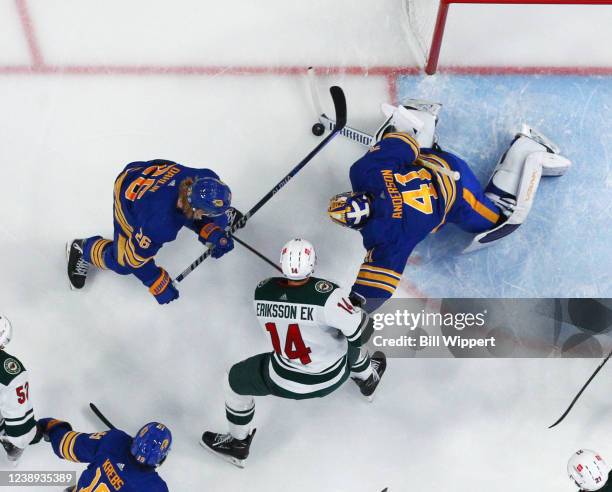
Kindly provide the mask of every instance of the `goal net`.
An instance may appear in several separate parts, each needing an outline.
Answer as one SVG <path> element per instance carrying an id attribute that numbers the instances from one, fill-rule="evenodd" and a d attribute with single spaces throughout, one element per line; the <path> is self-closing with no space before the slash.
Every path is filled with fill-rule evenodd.
<path id="1" fill-rule="evenodd" d="M 471 4 L 483 6 L 488 5 L 548 5 L 552 7 L 556 5 L 612 5 L 612 0 L 402 0 L 404 13 L 406 18 L 402 24 L 404 25 L 409 45 L 420 66 L 425 68 L 425 73 L 432 74 L 436 72 L 445 29 L 447 16 L 452 14 L 452 10 L 448 8 L 453 4 Z M 467 25 L 466 36 L 470 35 Z"/>

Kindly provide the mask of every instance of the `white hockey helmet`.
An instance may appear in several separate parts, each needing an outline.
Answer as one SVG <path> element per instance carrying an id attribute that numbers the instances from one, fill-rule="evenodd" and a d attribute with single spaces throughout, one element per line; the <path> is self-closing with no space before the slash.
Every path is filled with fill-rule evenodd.
<path id="1" fill-rule="evenodd" d="M 316 261 L 316 255 L 314 247 L 309 241 L 300 238 L 291 240 L 284 245 L 281 251 L 280 262 L 283 273 L 288 279 L 295 280 L 302 280 L 307 278 L 313 274 Z"/>
<path id="2" fill-rule="evenodd" d="M 0 349 L 5 347 L 11 341 L 13 333 L 13 329 L 11 324 L 9 320 L 5 317 L 0 315 Z"/>
<path id="3" fill-rule="evenodd" d="M 584 491 L 595 491 L 599 490 L 605 486 L 608 479 L 610 468 L 599 454 L 591 450 L 585 449 L 581 449 L 574 453 L 570 458 L 567 465 L 567 471 L 570 479 L 574 481 L 579 488 Z"/>

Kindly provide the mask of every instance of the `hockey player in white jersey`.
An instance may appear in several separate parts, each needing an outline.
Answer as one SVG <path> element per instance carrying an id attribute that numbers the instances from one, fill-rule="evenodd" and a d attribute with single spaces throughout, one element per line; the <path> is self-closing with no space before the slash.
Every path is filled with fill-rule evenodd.
<path id="1" fill-rule="evenodd" d="M 255 431 L 250 429 L 255 410 L 254 396 L 272 395 L 297 400 L 326 396 L 338 388 L 351 376 L 363 395 L 371 399 L 386 368 L 386 358 L 382 352 L 375 352 L 371 358 L 361 346 L 372 334 L 372 324 L 367 314 L 350 303 L 348 291 L 329 281 L 312 277 L 316 260 L 315 250 L 310 242 L 300 239 L 293 239 L 284 246 L 281 253 L 281 264 L 284 277 L 272 278 L 263 281 L 256 287 L 254 304 L 258 320 L 272 346 L 273 351 L 254 356 L 232 366 L 224 382 L 226 401 L 226 416 L 229 426 L 229 433 L 204 432 L 199 444 L 240 467 L 244 466 Z"/>
<path id="2" fill-rule="evenodd" d="M 36 435 L 36 423 L 33 408 L 29 398 L 29 388 L 28 373 L 19 360 L 5 351 L 5 347 L 11 341 L 13 330 L 11 324 L 7 318 L 0 316 L 0 442 L 5 449 L 8 461 L 15 463 L 19 460 L 24 450 L 34 439 Z"/>

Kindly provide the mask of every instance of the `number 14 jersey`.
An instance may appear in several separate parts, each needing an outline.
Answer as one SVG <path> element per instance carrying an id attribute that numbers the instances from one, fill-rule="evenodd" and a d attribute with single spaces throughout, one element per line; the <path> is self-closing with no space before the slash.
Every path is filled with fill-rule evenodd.
<path id="1" fill-rule="evenodd" d="M 298 286 L 290 286 L 285 278 L 270 278 L 260 283 L 256 289 L 254 303 L 257 317 L 273 347 L 274 352 L 270 362 L 270 376 L 273 381 L 288 390 L 295 391 L 305 383 L 307 385 L 316 384 L 319 389 L 332 385 L 345 373 L 348 345 L 360 346 L 362 333 L 367 323 L 367 315 L 358 308 L 354 307 L 349 299 L 349 292 L 326 280 L 312 277 L 305 284 Z M 299 374 L 317 376 L 314 378 L 300 378 Z"/>

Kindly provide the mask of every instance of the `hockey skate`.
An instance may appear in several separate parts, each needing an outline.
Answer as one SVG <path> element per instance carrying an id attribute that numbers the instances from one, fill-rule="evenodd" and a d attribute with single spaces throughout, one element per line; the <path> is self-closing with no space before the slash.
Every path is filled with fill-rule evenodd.
<path id="1" fill-rule="evenodd" d="M 254 429 L 245 439 L 241 440 L 234 438 L 230 433 L 222 434 L 205 431 L 200 441 L 200 445 L 218 456 L 240 468 L 244 468 L 245 462 L 249 454 L 251 442 L 257 429 Z"/>
<path id="2" fill-rule="evenodd" d="M 72 290 L 79 290 L 84 287 L 87 277 L 89 269 L 89 263 L 86 262 L 83 257 L 83 253 L 84 239 L 76 239 L 66 244 L 67 264 L 67 272 L 70 284 Z"/>
<path id="3" fill-rule="evenodd" d="M 0 438 L 0 443 L 3 447 L 6 453 L 6 456 L 9 466 L 16 467 L 24 451 L 24 449 L 19 448 L 14 445 L 8 441 Z M 5 433 L 2 435 L 6 435 Z"/>
<path id="4" fill-rule="evenodd" d="M 373 401 L 374 393 L 386 369 L 386 357 L 384 353 L 380 351 L 376 351 L 371 358 L 371 364 L 373 372 L 365 381 L 354 377 L 352 378 L 360 389 L 361 393 L 371 401 Z"/>

